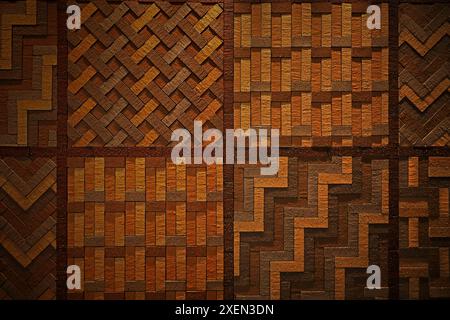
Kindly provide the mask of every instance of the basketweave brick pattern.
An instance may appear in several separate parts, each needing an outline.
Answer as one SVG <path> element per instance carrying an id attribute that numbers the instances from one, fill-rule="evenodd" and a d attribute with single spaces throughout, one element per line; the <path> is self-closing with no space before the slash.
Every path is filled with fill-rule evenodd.
<path id="1" fill-rule="evenodd" d="M 382 24 L 381 30 L 368 30 L 366 26 L 368 2 L 333 4 L 329 2 L 297 3 L 267 3 L 254 4 L 248 3 L 234 3 L 234 126 L 244 128 L 271 128 L 280 129 L 280 146 L 379 146 L 387 144 L 389 132 L 388 123 L 388 4 L 381 4 Z"/>
<path id="2" fill-rule="evenodd" d="M 0 1 L 0 142 L 0 146 L 30 146 L 51 147 L 56 146 L 56 78 L 57 50 L 57 24 L 56 2 L 37 0 L 26 0 L 22 1 Z"/>
<path id="3" fill-rule="evenodd" d="M 125 1 L 121 2 L 91 1 L 87 3 L 74 2 L 81 6 L 83 22 L 81 30 L 68 33 L 69 44 L 68 67 L 69 74 L 68 97 L 69 106 L 68 129 L 69 144 L 74 147 L 93 146 L 109 147 L 122 146 L 167 146 L 171 144 L 171 132 L 179 127 L 193 131 L 193 120 L 203 121 L 205 128 L 223 128 L 222 114 L 223 92 L 223 29 L 222 4 L 191 2 L 182 3 Z"/>
<path id="4" fill-rule="evenodd" d="M 19 299 L 54 299 L 56 293 L 55 289 L 56 245 L 55 227 L 56 223 L 56 165 L 54 159 L 42 158 L 10 158 L 0 158 L 0 300 Z"/>
<path id="5" fill-rule="evenodd" d="M 399 11 L 399 93 L 400 109 L 399 132 L 401 145 L 408 146 L 450 146 L 450 107 L 449 102 L 450 96 L 449 92 L 450 86 L 450 58 L 449 47 L 450 25 L 448 19 L 450 15 L 450 7 L 445 3 L 429 5 L 401 4 Z"/>
<path id="6" fill-rule="evenodd" d="M 409 157 L 400 161 L 400 199 L 399 203 L 400 225 L 399 239 L 400 249 L 400 298 L 412 299 L 450 298 L 450 274 L 449 270 L 450 236 L 449 203 L 450 177 L 450 157 Z"/>
<path id="7" fill-rule="evenodd" d="M 234 190 L 235 213 L 234 232 L 234 259 L 235 295 L 237 299 L 367 299 L 388 297 L 388 266 L 389 160 L 354 157 L 335 157 L 311 160 L 282 157 L 277 177 L 261 176 L 256 165 L 235 165 Z M 382 290 L 365 290 L 367 277 L 366 269 L 372 263 L 381 267 Z"/>
<path id="8" fill-rule="evenodd" d="M 68 158 L 68 263 L 80 266 L 83 277 L 81 290 L 69 291 L 68 298 L 103 299 L 223 299 L 223 237 L 222 166 L 184 165 L 176 166 L 164 158 L 108 158 Z"/>

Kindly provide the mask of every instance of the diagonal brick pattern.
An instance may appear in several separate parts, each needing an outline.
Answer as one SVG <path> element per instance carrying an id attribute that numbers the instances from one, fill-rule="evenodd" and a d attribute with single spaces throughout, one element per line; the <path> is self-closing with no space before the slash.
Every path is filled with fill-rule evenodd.
<path id="1" fill-rule="evenodd" d="M 93 1 L 81 4 L 83 21 L 82 31 L 68 32 L 69 46 L 69 80 L 68 93 L 69 105 L 68 134 L 71 145 L 75 147 L 92 146 L 112 147 L 121 146 L 168 146 L 171 142 L 171 132 L 179 127 L 193 131 L 193 120 L 201 120 L 206 128 L 222 128 L 223 87 L 222 83 L 223 63 L 223 33 L 222 4 L 152 2 L 147 4 L 128 0 L 120 3 Z"/>

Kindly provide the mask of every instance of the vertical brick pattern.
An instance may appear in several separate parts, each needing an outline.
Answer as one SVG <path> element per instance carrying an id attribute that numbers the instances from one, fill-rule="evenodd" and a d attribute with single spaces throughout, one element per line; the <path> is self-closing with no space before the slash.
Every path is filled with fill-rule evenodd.
<path id="1" fill-rule="evenodd" d="M 417 299 L 450 298 L 450 274 L 449 269 L 450 231 L 449 208 L 450 168 L 450 157 L 410 157 L 400 161 L 400 213 L 399 237 L 400 249 L 400 297 L 404 299 Z"/>
<path id="2" fill-rule="evenodd" d="M 69 262 L 80 266 L 83 274 L 83 283 L 81 291 L 69 291 L 69 298 L 104 299 L 223 299 L 223 234 L 222 167 L 216 166 L 173 165 L 170 159 L 158 158 L 109 158 L 68 158 L 68 252 Z"/>
<path id="3" fill-rule="evenodd" d="M 234 126 L 242 128 L 272 128 L 280 130 L 282 146 L 380 146 L 388 144 L 388 4 L 381 4 L 381 30 L 368 30 L 366 26 L 367 17 L 366 10 L 369 4 L 364 2 L 335 4 L 329 2 L 297 3 L 234 3 Z"/>

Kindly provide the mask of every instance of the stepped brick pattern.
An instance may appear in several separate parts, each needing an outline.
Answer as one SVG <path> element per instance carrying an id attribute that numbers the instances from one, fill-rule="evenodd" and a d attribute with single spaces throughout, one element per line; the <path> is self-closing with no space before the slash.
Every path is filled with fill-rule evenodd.
<path id="1" fill-rule="evenodd" d="M 0 158 L 0 300 L 9 299 L 55 299 L 56 238 L 55 234 L 56 214 L 56 165 L 54 160 L 46 158 Z"/>
<path id="2" fill-rule="evenodd" d="M 329 2 L 297 3 L 267 3 L 254 4 L 246 3 L 234 3 L 234 126 L 242 128 L 269 128 L 280 129 L 280 146 L 379 146 L 387 144 L 389 132 L 388 121 L 388 34 L 388 4 L 381 4 L 381 30 L 368 30 L 366 23 L 368 16 L 366 11 L 369 4 L 365 2 L 334 4 Z"/>
<path id="3" fill-rule="evenodd" d="M 404 4 L 399 7 L 399 63 L 400 141 L 401 145 L 410 146 L 450 146 L 450 107 L 449 102 L 450 96 L 449 92 L 450 86 L 450 57 L 449 46 L 450 26 L 449 22 L 450 8 L 446 3 L 431 5 L 420 5 Z"/>
<path id="4" fill-rule="evenodd" d="M 43 147 L 56 146 L 56 75 L 57 53 L 57 18 L 55 2 L 36 0 L 28 0 L 24 1 L 1 1 L 0 6 L 0 146 L 38 146 Z"/>
<path id="5" fill-rule="evenodd" d="M 235 165 L 235 195 L 234 254 L 235 294 L 237 299 L 357 299 L 388 298 L 388 256 L 389 176 L 387 160 L 369 159 L 358 157 L 334 157 L 311 161 L 294 158 L 281 158 L 280 171 L 276 177 L 261 176 L 255 165 Z M 381 267 L 382 290 L 365 290 L 367 277 L 366 268 L 373 263 Z"/>
<path id="6" fill-rule="evenodd" d="M 223 241 L 222 166 L 176 165 L 163 158 L 109 158 L 68 158 L 68 263 L 80 266 L 83 275 L 82 290 L 69 290 L 69 298 L 104 299 L 223 299 L 223 264 L 224 256 Z"/>
<path id="7" fill-rule="evenodd" d="M 450 298 L 450 273 L 449 268 L 450 238 L 449 201 L 450 179 L 450 157 L 431 157 L 427 158 L 411 157 L 400 161 L 400 233 L 400 278 L 401 298 L 417 299 Z"/>
<path id="8" fill-rule="evenodd" d="M 78 31 L 68 31 L 69 46 L 68 65 L 69 76 L 68 97 L 69 106 L 68 135 L 71 145 L 75 147 L 92 146 L 110 147 L 121 146 L 167 146 L 171 144 L 171 132 L 179 127 L 193 131 L 193 120 L 203 121 L 205 128 L 222 128 L 223 79 L 223 31 L 222 4 L 151 2 L 141 3 L 134 1 L 112 2 L 92 1 L 79 4 L 82 9 L 83 28 Z"/>

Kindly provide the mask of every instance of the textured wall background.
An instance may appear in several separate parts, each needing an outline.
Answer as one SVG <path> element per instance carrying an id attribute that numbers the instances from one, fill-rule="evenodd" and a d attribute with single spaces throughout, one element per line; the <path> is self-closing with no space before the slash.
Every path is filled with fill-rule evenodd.
<path id="1" fill-rule="evenodd" d="M 448 4 L 444 1 L 385 1 L 381 5 L 382 30 L 368 31 L 366 25 L 368 1 L 222 1 L 69 1 L 19 0 L 0 3 L 0 299 L 346 299 L 422 299 L 450 297 L 449 254 L 449 119 Z M 193 120 L 203 120 L 205 128 L 279 128 L 281 133 L 280 170 L 276 176 L 260 176 L 260 165 L 176 166 L 170 162 L 171 134 L 177 128 L 193 129 Z M 73 263 L 82 267 L 82 290 L 68 291 L 66 287 L 66 266 Z M 78 4 L 82 9 L 82 30 L 67 31 L 67 4 Z M 371 264 L 380 265 L 382 290 L 366 290 L 366 267 Z"/>

